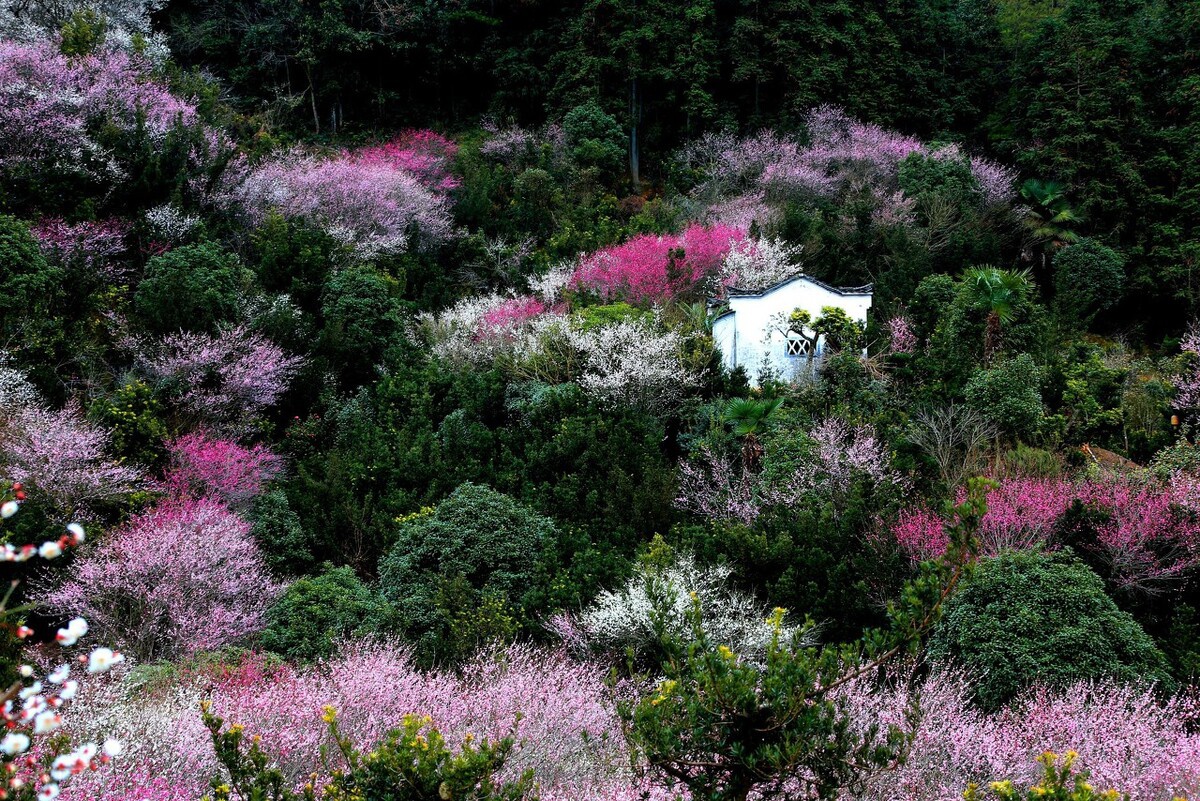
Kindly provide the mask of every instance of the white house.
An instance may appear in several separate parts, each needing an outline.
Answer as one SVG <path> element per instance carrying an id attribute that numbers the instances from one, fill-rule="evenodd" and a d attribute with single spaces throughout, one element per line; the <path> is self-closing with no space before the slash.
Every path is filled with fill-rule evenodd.
<path id="1" fill-rule="evenodd" d="M 835 288 L 806 275 L 799 275 L 759 291 L 732 289 L 727 292 L 725 307 L 713 321 L 713 334 L 716 346 L 720 349 L 724 365 L 729 369 L 742 366 L 754 385 L 765 368 L 787 380 L 792 380 L 813 368 L 814 362 L 823 355 L 824 337 L 816 339 L 816 353 L 811 353 L 811 342 L 795 333 L 787 333 L 784 322 L 795 309 L 805 310 L 816 320 L 824 306 L 841 307 L 851 319 L 865 323 L 872 300 L 872 287 Z"/>

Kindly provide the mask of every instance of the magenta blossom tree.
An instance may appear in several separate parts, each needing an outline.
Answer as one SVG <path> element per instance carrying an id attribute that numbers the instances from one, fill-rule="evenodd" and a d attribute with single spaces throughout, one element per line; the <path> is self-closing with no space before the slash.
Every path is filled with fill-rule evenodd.
<path id="1" fill-rule="evenodd" d="M 211 438 L 200 432 L 194 432 L 180 437 L 168 443 L 170 465 L 165 476 L 165 482 L 172 493 L 181 497 L 214 497 L 234 509 L 243 510 L 263 491 L 265 484 L 282 472 L 282 460 L 261 443 L 246 447 L 227 439 Z"/>
<path id="2" fill-rule="evenodd" d="M 705 285 L 718 273 L 730 249 L 746 237 L 743 231 L 722 225 L 707 227 L 692 223 L 682 234 L 665 236 L 639 235 L 622 244 L 603 249 L 582 258 L 571 280 L 575 288 L 593 292 L 606 301 L 624 301 L 635 304 L 659 304 L 709 288 Z"/>
<path id="3" fill-rule="evenodd" d="M 57 614 L 84 616 L 93 628 L 140 660 L 170 659 L 245 641 L 264 627 L 264 612 L 284 588 L 271 578 L 246 522 L 216 500 L 169 499 L 113 531 L 95 547 L 80 554 L 70 568 L 66 581 L 55 589 L 43 585 L 38 598 Z"/>
<path id="4" fill-rule="evenodd" d="M 389 142 L 376 146 L 345 152 L 344 157 L 362 164 L 381 164 L 405 170 L 413 175 L 427 188 L 433 191 L 444 193 L 459 187 L 462 182 L 449 171 L 454 158 L 458 151 L 458 145 L 451 140 L 433 131 L 425 129 L 408 129 Z"/>
<path id="5" fill-rule="evenodd" d="M 1074 482 L 1064 479 L 1018 479 L 1003 479 L 987 495 L 988 508 L 978 532 L 981 553 L 991 556 L 1005 549 L 1058 548 L 1058 524 L 1076 501 L 1101 515 L 1094 521 L 1095 542 L 1083 544 L 1107 563 L 1117 584 L 1127 590 L 1157 592 L 1170 582 L 1181 578 L 1200 563 L 1200 521 L 1193 482 L 1177 480 L 1165 485 L 1149 481 L 1108 479 Z M 902 512 L 890 531 L 897 544 L 915 560 L 938 556 L 947 547 L 943 520 L 925 507 L 917 507 Z"/>

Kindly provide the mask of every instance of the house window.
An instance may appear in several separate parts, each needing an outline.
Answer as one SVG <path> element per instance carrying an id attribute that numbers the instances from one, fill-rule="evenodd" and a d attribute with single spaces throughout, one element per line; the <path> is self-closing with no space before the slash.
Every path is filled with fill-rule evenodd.
<path id="1" fill-rule="evenodd" d="M 793 357 L 804 356 L 808 356 L 810 352 L 810 345 L 809 341 L 793 333 L 789 333 L 786 343 L 786 354 Z"/>

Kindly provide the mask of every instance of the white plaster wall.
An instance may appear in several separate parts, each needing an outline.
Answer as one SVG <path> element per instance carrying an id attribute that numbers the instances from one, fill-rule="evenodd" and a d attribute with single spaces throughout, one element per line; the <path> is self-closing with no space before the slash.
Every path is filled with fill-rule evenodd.
<path id="1" fill-rule="evenodd" d="M 753 383 L 765 364 L 769 364 L 786 380 L 798 378 L 797 371 L 811 369 L 809 359 L 786 356 L 785 334 L 771 330 L 770 317 L 780 313 L 787 315 L 797 308 L 807 311 L 816 319 L 824 306 L 840 306 L 853 319 L 864 323 L 871 304 L 871 295 L 840 295 L 801 278 L 792 281 L 763 296 L 730 296 L 728 305 L 734 313 L 719 319 L 714 323 L 713 333 L 716 346 L 721 350 L 723 362 L 728 369 L 743 366 Z"/>

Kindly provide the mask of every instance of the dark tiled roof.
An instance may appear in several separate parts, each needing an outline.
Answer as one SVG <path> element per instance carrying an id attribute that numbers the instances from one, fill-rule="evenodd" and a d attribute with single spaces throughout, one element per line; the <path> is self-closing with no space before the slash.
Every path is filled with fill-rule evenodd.
<path id="1" fill-rule="evenodd" d="M 726 298 L 739 297 L 761 297 L 771 293 L 780 288 L 798 280 L 803 280 L 839 295 L 872 295 L 873 285 L 869 284 L 857 287 L 834 287 L 810 276 L 805 274 L 800 274 L 784 280 L 764 289 L 756 291 L 731 288 L 726 293 Z"/>

